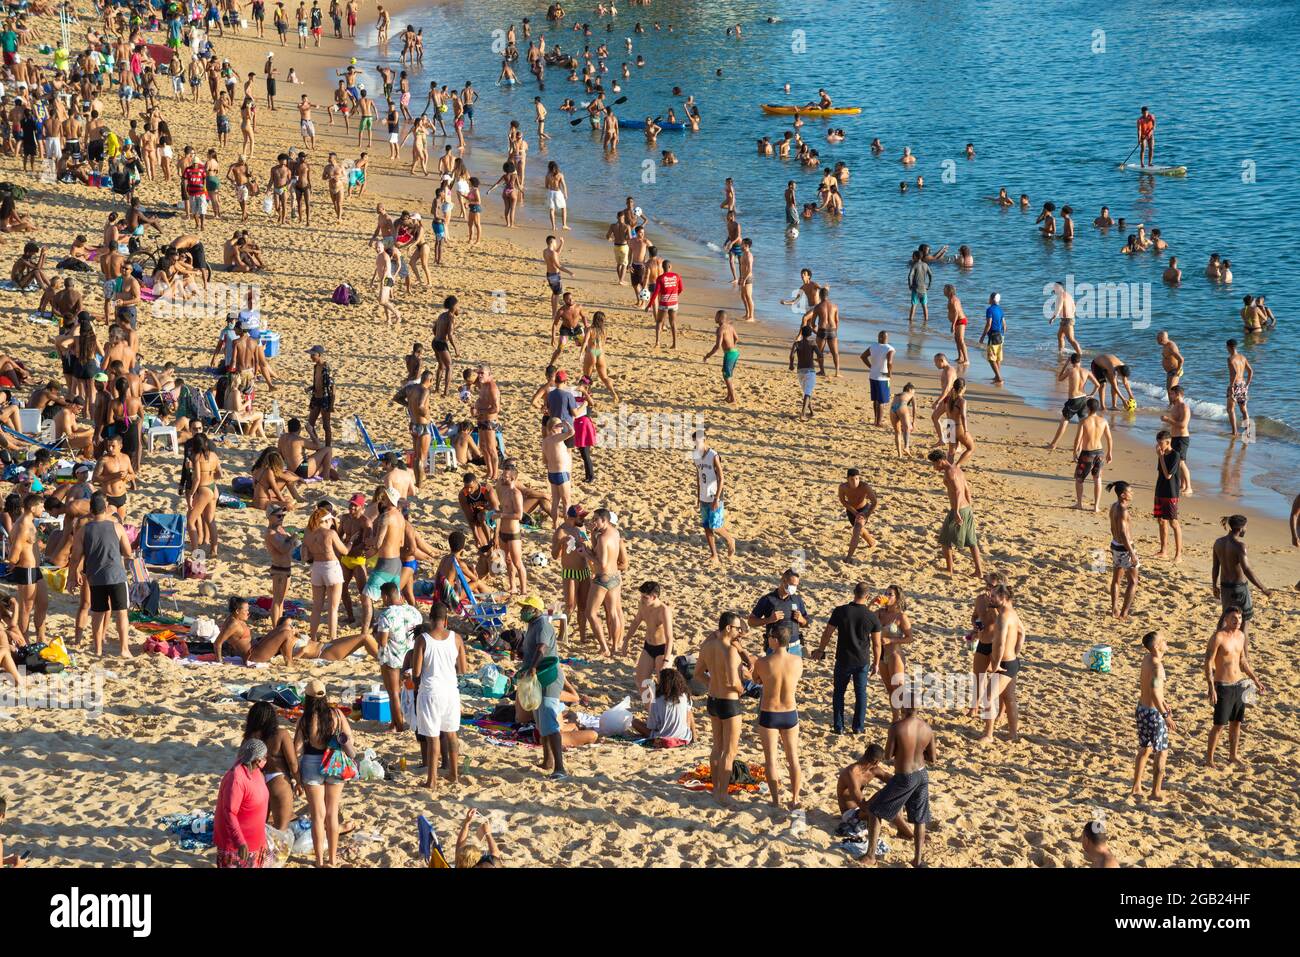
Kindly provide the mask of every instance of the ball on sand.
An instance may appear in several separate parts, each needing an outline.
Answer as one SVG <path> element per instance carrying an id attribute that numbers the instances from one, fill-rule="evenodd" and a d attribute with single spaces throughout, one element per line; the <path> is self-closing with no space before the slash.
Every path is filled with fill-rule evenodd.
<path id="1" fill-rule="evenodd" d="M 638 295 L 640 300 L 644 302 L 649 300 L 651 296 L 650 290 L 642 288 Z"/>

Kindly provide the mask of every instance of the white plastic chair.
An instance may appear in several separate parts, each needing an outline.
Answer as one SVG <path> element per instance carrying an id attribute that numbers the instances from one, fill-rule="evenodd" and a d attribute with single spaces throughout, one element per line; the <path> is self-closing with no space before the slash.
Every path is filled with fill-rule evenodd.
<path id="1" fill-rule="evenodd" d="M 177 430 L 174 426 L 166 425 L 154 425 L 147 430 L 147 448 L 150 453 L 154 452 L 155 442 L 159 439 L 164 439 L 169 443 L 171 452 L 176 455 L 179 451 Z"/>
<path id="2" fill-rule="evenodd" d="M 272 403 L 270 411 L 263 416 L 263 428 L 269 432 L 273 427 L 277 435 L 284 429 L 285 421 L 282 416 L 278 399 L 274 399 Z"/>

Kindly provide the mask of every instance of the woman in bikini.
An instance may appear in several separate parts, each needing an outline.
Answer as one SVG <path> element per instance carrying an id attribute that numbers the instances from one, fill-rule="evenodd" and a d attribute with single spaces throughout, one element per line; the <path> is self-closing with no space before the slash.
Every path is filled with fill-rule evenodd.
<path id="1" fill-rule="evenodd" d="M 584 376 L 591 376 L 593 371 L 611 393 L 615 405 L 620 402 L 619 395 L 608 375 L 604 353 L 606 340 L 605 317 L 603 311 L 596 311 L 593 315 L 583 342 L 582 365 Z"/>
<path id="2" fill-rule="evenodd" d="M 468 245 L 475 245 L 481 238 L 481 226 L 482 200 L 479 181 L 477 177 L 471 177 L 469 181 L 469 189 L 465 196 L 467 231 Z"/>
<path id="3" fill-rule="evenodd" d="M 507 227 L 514 227 L 519 196 L 519 179 L 514 163 L 507 161 L 503 166 L 503 173 L 487 192 L 492 192 L 498 186 L 504 184 L 502 192 L 504 223 Z"/>
<path id="4" fill-rule="evenodd" d="M 220 462 L 211 447 L 211 442 L 207 434 L 201 433 L 193 437 L 194 451 L 192 459 L 193 483 L 188 505 L 187 520 L 187 535 L 191 550 L 204 549 L 210 559 L 217 557 L 218 547 L 215 517 L 218 498 L 217 480 L 222 477 Z"/>
<path id="5" fill-rule="evenodd" d="M 301 480 L 297 475 L 288 471 L 281 455 L 275 448 L 268 448 L 257 459 L 251 471 L 254 484 L 253 489 L 253 507 L 264 511 L 269 505 L 280 505 L 292 510 L 302 500 L 296 487 Z"/>
<path id="6" fill-rule="evenodd" d="M 280 726 L 275 708 L 270 702 L 257 702 L 252 705 L 246 719 L 244 739 L 257 738 L 267 746 L 267 760 L 263 771 L 269 794 L 270 824 L 277 829 L 284 830 L 293 819 L 294 797 L 305 794 L 299 776 L 297 755 L 292 735 Z"/>
<path id="7" fill-rule="evenodd" d="M 348 548 L 336 532 L 337 520 L 332 512 L 318 505 L 309 519 L 302 546 L 302 553 L 305 559 L 311 561 L 312 607 L 309 630 L 310 638 L 316 640 L 323 612 L 327 623 L 328 642 L 332 642 L 337 638 L 338 608 L 345 580 L 339 558 L 348 554 Z"/>
<path id="8" fill-rule="evenodd" d="M 944 405 L 946 417 L 953 423 L 948 449 L 950 461 L 959 466 L 967 465 L 973 455 L 975 444 L 969 433 L 967 414 L 967 401 L 965 396 L 966 382 L 960 377 L 954 380 L 953 385 Z M 963 448 L 962 454 L 958 456 L 956 450 L 959 445 Z"/>
<path id="9" fill-rule="evenodd" d="M 876 613 L 881 629 L 882 647 L 879 672 L 886 694 L 890 701 L 894 721 L 900 720 L 902 713 L 900 708 L 894 706 L 894 695 L 906 671 L 906 660 L 903 646 L 911 642 L 913 637 L 909 619 L 905 612 L 905 599 L 901 588 L 891 584 L 885 592 L 889 602 Z"/>
<path id="10" fill-rule="evenodd" d="M 909 382 L 892 399 L 889 410 L 889 416 L 894 435 L 897 457 L 911 456 L 911 435 L 915 428 L 915 421 L 917 412 L 914 386 Z"/>

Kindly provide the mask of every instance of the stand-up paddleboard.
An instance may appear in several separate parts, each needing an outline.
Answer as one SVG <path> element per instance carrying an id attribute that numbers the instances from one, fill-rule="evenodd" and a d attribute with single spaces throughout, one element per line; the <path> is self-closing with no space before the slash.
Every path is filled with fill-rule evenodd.
<path id="1" fill-rule="evenodd" d="M 761 108 L 764 113 L 771 115 L 797 115 L 816 117 L 847 115 L 856 115 L 862 113 L 862 108 L 856 107 L 835 107 L 826 109 L 815 107 L 804 107 L 787 105 L 767 104 L 761 104 Z"/>
<path id="2" fill-rule="evenodd" d="M 1187 168 L 1183 166 L 1170 166 L 1158 165 L 1146 166 L 1138 164 L 1125 163 L 1120 165 L 1120 169 L 1150 175 L 1182 177 L 1187 175 Z"/>

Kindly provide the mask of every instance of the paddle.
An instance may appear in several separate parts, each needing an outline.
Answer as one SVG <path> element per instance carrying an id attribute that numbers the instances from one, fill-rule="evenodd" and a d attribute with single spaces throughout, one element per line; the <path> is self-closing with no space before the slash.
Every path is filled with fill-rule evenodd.
<path id="1" fill-rule="evenodd" d="M 624 104 L 627 100 L 627 96 L 622 96 L 612 101 L 612 105 L 614 106 Z M 582 123 L 582 122 L 590 117 L 584 116 L 576 119 L 570 122 L 571 127 L 575 127 Z"/>
<path id="2" fill-rule="evenodd" d="M 1141 144 L 1140 143 L 1133 148 L 1125 159 L 1120 165 L 1120 169 L 1126 166 L 1133 153 L 1137 151 Z"/>

